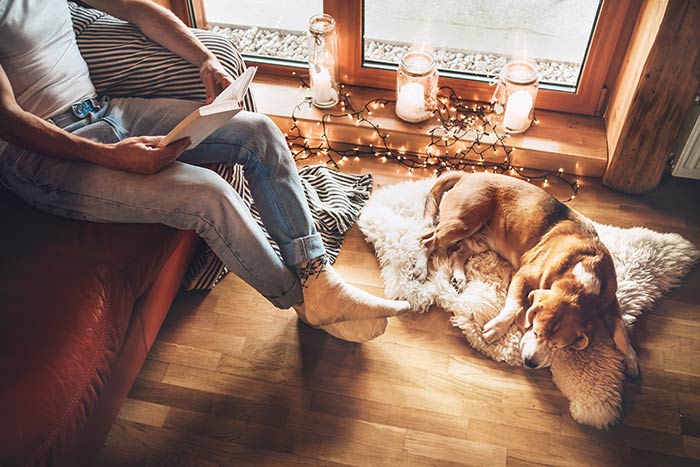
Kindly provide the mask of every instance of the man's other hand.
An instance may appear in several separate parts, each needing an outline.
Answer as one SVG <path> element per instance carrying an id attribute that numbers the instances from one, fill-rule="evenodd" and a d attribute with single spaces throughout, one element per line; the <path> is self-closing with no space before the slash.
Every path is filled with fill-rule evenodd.
<path id="1" fill-rule="evenodd" d="M 204 61 L 200 67 L 200 77 L 204 84 L 206 92 L 206 103 L 208 104 L 212 102 L 221 92 L 235 81 L 233 77 L 228 73 L 218 59 L 213 57 Z"/>
<path id="2" fill-rule="evenodd" d="M 125 139 L 118 143 L 107 145 L 109 149 L 108 155 L 101 161 L 103 165 L 116 169 L 148 175 L 156 173 L 176 160 L 190 145 L 190 139 L 185 137 L 163 148 L 157 147 L 163 136 L 142 136 Z"/>

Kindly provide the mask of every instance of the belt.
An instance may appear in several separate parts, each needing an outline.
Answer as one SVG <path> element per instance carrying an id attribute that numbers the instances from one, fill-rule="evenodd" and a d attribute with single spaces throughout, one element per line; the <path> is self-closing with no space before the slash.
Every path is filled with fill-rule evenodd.
<path id="1" fill-rule="evenodd" d="M 61 127 L 65 127 L 66 125 L 74 123 L 84 119 L 92 113 L 98 111 L 101 107 L 100 103 L 94 98 L 89 98 L 76 103 L 66 110 L 47 119 L 49 122 Z"/>
<path id="2" fill-rule="evenodd" d="M 72 105 L 69 111 L 72 111 L 74 115 L 81 119 L 86 117 L 90 113 L 100 109 L 100 107 L 98 103 L 95 98 L 90 98 L 80 102 Z"/>

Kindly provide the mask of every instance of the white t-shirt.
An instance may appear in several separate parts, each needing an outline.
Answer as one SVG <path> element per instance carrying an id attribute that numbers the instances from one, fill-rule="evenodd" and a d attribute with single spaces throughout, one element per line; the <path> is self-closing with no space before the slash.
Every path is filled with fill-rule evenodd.
<path id="1" fill-rule="evenodd" d="M 72 104 L 97 95 L 90 77 L 88 68 L 78 49 L 66 0 L 0 0 L 0 63 L 8 76 L 17 101 L 21 108 L 42 118 L 47 118 L 67 110 Z"/>

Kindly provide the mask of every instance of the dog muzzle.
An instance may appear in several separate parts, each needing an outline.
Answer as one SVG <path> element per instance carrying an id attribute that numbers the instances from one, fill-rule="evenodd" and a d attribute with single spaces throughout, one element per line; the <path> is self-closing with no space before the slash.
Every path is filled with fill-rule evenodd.
<path id="1" fill-rule="evenodd" d="M 527 368 L 534 369 L 544 368 L 550 366 L 552 357 L 551 349 L 540 339 L 536 336 L 533 331 L 528 331 L 523 336 L 520 342 L 520 349 L 523 363 Z"/>

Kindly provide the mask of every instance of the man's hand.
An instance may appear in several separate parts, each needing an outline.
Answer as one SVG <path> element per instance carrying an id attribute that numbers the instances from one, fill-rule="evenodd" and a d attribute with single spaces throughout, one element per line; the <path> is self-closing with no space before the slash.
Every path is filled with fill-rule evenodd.
<path id="1" fill-rule="evenodd" d="M 206 100 L 207 104 L 211 103 L 221 92 L 235 81 L 233 77 L 228 73 L 218 59 L 211 57 L 202 62 L 199 70 L 200 72 L 200 77 L 204 84 L 206 92 Z"/>
<path id="2" fill-rule="evenodd" d="M 108 152 L 104 158 L 100 160 L 101 165 L 121 170 L 149 175 L 156 173 L 176 160 L 190 145 L 190 138 L 183 138 L 163 148 L 157 146 L 163 136 L 144 136 L 124 139 L 118 143 L 107 145 Z"/>

